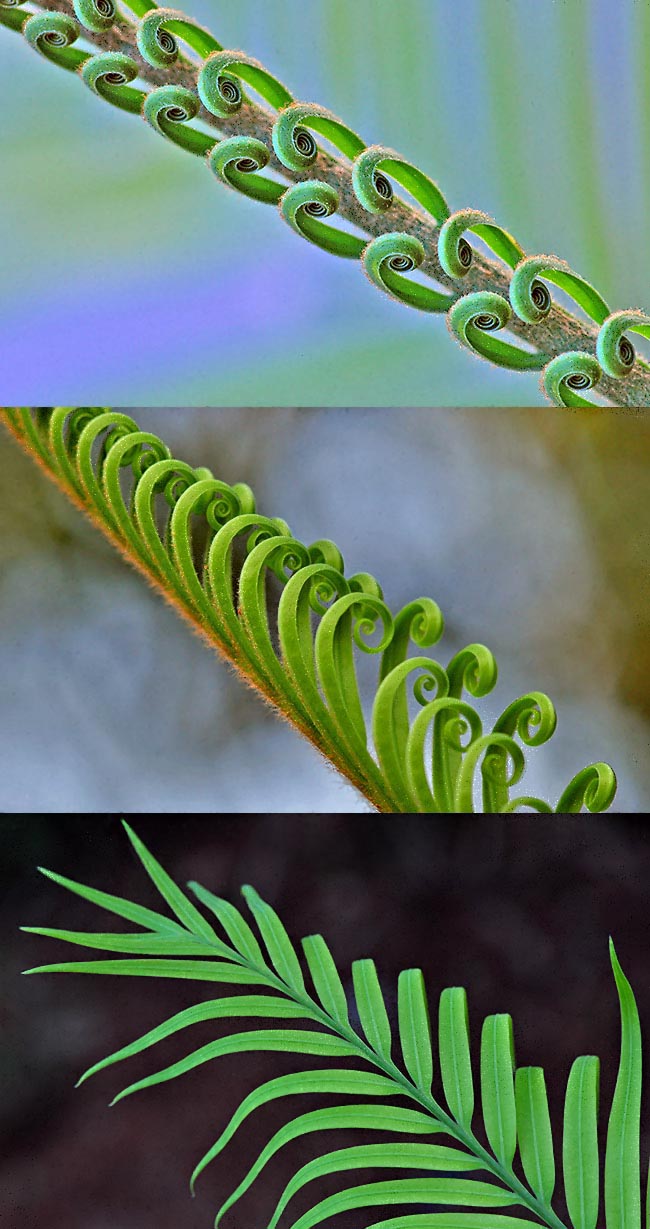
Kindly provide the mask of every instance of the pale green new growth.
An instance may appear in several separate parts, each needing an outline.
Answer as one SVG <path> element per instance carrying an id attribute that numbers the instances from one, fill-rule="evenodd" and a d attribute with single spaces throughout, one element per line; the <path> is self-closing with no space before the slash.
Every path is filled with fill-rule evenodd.
<path id="1" fill-rule="evenodd" d="M 472 1069 L 466 995 L 459 987 L 444 989 L 440 997 L 438 1053 L 433 1051 L 425 980 L 420 969 L 405 970 L 398 978 L 396 1034 L 394 1038 L 373 961 L 356 961 L 351 968 L 354 995 L 320 935 L 303 940 L 313 991 L 307 988 L 297 953 L 275 911 L 250 887 L 242 889 L 259 932 L 259 939 L 236 908 L 194 883 L 187 886 L 223 925 L 225 936 L 207 937 L 213 930 L 130 829 L 125 826 L 138 858 L 181 924 L 48 872 L 51 878 L 94 903 L 143 927 L 136 935 L 83 934 L 47 928 L 22 929 L 104 951 L 131 951 L 134 940 L 141 941 L 140 958 L 56 963 L 27 971 L 172 977 L 255 985 L 260 992 L 204 1001 L 182 1011 L 89 1068 L 78 1083 L 109 1066 L 136 1056 L 196 1023 L 236 1017 L 275 1022 L 281 1025 L 229 1034 L 128 1085 L 111 1102 L 176 1078 L 225 1054 L 262 1051 L 353 1060 L 357 1067 L 340 1066 L 287 1074 L 263 1083 L 247 1096 L 196 1166 L 190 1184 L 226 1147 L 251 1113 L 278 1098 L 307 1094 L 344 1096 L 348 1103 L 303 1112 L 277 1130 L 216 1214 L 216 1226 L 249 1189 L 278 1151 L 295 1139 L 335 1129 L 378 1131 L 383 1141 L 320 1152 L 295 1172 L 267 1220 L 273 1229 L 283 1215 L 288 1229 L 312 1229 L 345 1209 L 374 1208 L 368 1229 L 537 1229 L 568 1229 L 552 1208 L 556 1169 L 543 1070 L 537 1067 L 516 1068 L 511 1016 L 499 1013 L 484 1020 L 481 1038 L 480 1073 L 483 1127 L 490 1146 L 485 1148 L 470 1127 L 473 1106 Z M 609 1118 L 605 1159 L 605 1229 L 640 1229 L 640 1153 L 641 1037 L 635 999 L 611 945 L 611 958 L 620 1005 L 622 1033 L 620 1067 Z M 573 1229 L 595 1229 L 599 1202 L 599 1156 L 596 1130 L 598 1059 L 583 1056 L 574 1062 L 567 1086 L 562 1137 L 562 1166 L 566 1200 Z M 325 1175 L 341 1175 L 341 1190 L 319 1201 L 310 1186 Z M 310 1209 L 296 1219 L 287 1208 L 304 1186 L 310 1189 Z M 400 1141 L 397 1136 L 446 1135 L 446 1144 Z M 363 1181 L 366 1169 L 394 1171 L 387 1180 Z M 439 1066 L 446 1104 L 430 1093 Z M 280 1022 L 292 1018 L 310 1022 L 310 1028 L 288 1028 Z M 512 1219 L 489 1209 L 515 1207 L 521 1213 Z M 411 1205 L 423 1210 L 394 1216 L 388 1210 Z M 402 1170 L 417 1171 L 417 1177 L 400 1177 Z M 464 1211 L 428 1211 L 433 1206 Z M 163 943 L 169 959 L 158 958 Z M 192 949 L 201 960 L 185 958 Z"/>
<path id="2" fill-rule="evenodd" d="M 557 719 L 550 699 L 535 691 L 510 702 L 488 733 L 469 699 L 485 697 L 496 685 L 497 667 L 491 651 L 481 644 L 470 644 L 444 665 L 421 651 L 438 643 L 443 633 L 443 616 L 432 598 L 420 597 L 393 615 L 375 578 L 362 572 L 346 577 L 341 552 L 329 539 L 307 546 L 294 537 L 284 521 L 257 513 L 253 492 L 243 482 L 232 486 L 171 456 L 165 443 L 122 412 L 90 407 L 4 410 L 5 423 L 69 495 L 125 554 L 276 709 L 296 726 L 379 810 L 391 812 L 472 813 L 479 803 L 488 814 L 530 810 L 548 814 L 554 809 L 546 800 L 513 793 L 525 770 L 524 748 L 540 746 L 553 735 Z M 617 788 L 614 773 L 605 763 L 596 763 L 578 772 L 556 803 L 558 812 L 603 811 L 610 806 Z M 373 656 L 378 664 L 370 715 L 365 711 L 356 675 L 359 653 Z M 275 954 L 279 975 L 296 976 L 296 961 L 285 941 Z M 252 895 L 250 903 L 264 930 L 266 913 Z M 364 993 L 372 996 L 372 975 L 368 971 Z"/>
<path id="3" fill-rule="evenodd" d="M 0 23 L 21 33 L 35 50 L 58 66 L 76 72 L 87 87 L 113 106 L 141 116 L 159 135 L 206 161 L 211 172 L 231 188 L 258 201 L 277 206 L 281 216 L 300 236 L 332 253 L 359 262 L 373 284 L 396 300 L 425 312 L 445 313 L 451 334 L 474 353 L 503 367 L 540 372 L 541 390 L 557 405 L 586 408 L 592 405 L 581 393 L 595 386 L 612 405 L 650 406 L 650 366 L 637 357 L 628 332 L 650 337 L 650 316 L 636 309 L 612 312 L 597 291 L 556 255 L 526 255 L 516 239 L 482 211 L 467 207 L 452 213 L 437 184 L 392 149 L 368 143 L 323 106 L 296 101 L 282 83 L 249 54 L 225 49 L 213 36 L 176 9 L 160 8 L 151 0 L 125 0 L 120 9 L 110 0 L 33 0 L 42 13 L 22 7 L 24 0 L 0 0 Z M 583 312 L 579 317 L 554 304 L 547 283 L 560 288 Z M 471 247 L 465 235 L 476 235 L 498 259 L 488 259 Z M 524 339 L 533 350 L 491 336 L 503 329 Z M 337 213 L 354 225 L 355 234 L 322 221 Z M 418 269 L 436 284 L 435 288 L 404 276 Z M 394 196 L 392 180 L 415 202 L 416 208 Z M 220 133 L 220 139 L 191 124 L 196 117 Z M 319 148 L 314 133 L 335 147 L 336 157 Z M 137 79 L 155 87 L 148 91 L 130 84 Z M 79 40 L 101 50 L 79 50 Z M 179 54 L 179 39 L 189 54 Z M 258 173 L 267 169 L 281 179 Z"/>

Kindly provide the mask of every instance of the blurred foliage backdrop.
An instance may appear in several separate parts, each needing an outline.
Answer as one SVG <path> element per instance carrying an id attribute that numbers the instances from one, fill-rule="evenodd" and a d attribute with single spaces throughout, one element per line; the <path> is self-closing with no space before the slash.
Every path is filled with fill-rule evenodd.
<path id="1" fill-rule="evenodd" d="M 349 571 L 369 571 L 378 577 L 393 610 L 420 595 L 434 596 L 446 616 L 447 630 L 439 650 L 443 662 L 468 642 L 483 641 L 496 653 L 501 675 L 496 691 L 480 706 L 486 720 L 495 718 L 514 697 L 531 689 L 549 692 L 558 710 L 558 731 L 548 745 L 530 753 L 525 791 L 555 800 L 575 771 L 593 760 L 608 759 L 620 778 L 617 809 L 638 814 L 650 798 L 650 558 L 649 511 L 650 418 L 634 411 L 576 413 L 511 409 L 311 410 L 306 409 L 144 409 L 134 412 L 141 425 L 162 435 L 177 455 L 231 482 L 250 482 L 263 514 L 283 516 L 304 542 L 330 536 L 340 545 Z M 4 433 L 0 431 L 0 768 L 0 809 L 7 811 L 363 812 L 366 805 L 314 750 L 240 684 L 65 500 Z"/>
<path id="2" fill-rule="evenodd" d="M 7 108 L 1 134 L 0 230 L 12 238 L 2 249 L 0 365 L 4 400 L 78 403 L 308 405 L 544 404 L 534 376 L 495 369 L 452 344 L 443 321 L 409 310 L 377 292 L 350 262 L 338 260 L 302 241 L 270 210 L 226 191 L 201 165 L 139 123 L 93 97 L 77 80 L 41 60 L 16 34 L 0 31 L 0 55 Z M 480 207 L 513 233 L 529 253 L 555 252 L 596 285 L 613 308 L 648 307 L 647 205 L 650 189 L 650 4 L 644 0 L 446 0 L 277 0 L 238 0 L 237 4 L 186 0 L 193 17 L 210 26 L 226 47 L 244 48 L 285 81 L 296 97 L 325 104 L 371 142 L 392 146 L 438 181 L 452 208 Z"/>

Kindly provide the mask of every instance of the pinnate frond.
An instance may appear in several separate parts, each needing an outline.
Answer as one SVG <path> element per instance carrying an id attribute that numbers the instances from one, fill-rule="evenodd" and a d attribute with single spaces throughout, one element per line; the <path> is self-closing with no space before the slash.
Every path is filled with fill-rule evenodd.
<path id="1" fill-rule="evenodd" d="M 349 989 L 321 935 L 303 940 L 306 970 L 277 913 L 249 886 L 242 889 L 253 925 L 232 905 L 196 884 L 189 885 L 194 896 L 217 918 L 225 934 L 220 935 L 126 825 L 134 849 L 174 919 L 45 871 L 54 882 L 143 929 L 122 936 L 26 926 L 31 932 L 101 951 L 133 953 L 141 940 L 141 955 L 39 966 L 28 973 L 74 972 L 216 981 L 232 986 L 255 985 L 257 990 L 204 1001 L 180 1011 L 90 1067 L 79 1081 L 148 1052 L 174 1035 L 214 1020 L 247 1020 L 253 1028 L 231 1032 L 126 1085 L 111 1103 L 172 1080 L 229 1054 L 266 1050 L 296 1056 L 296 1069 L 250 1091 L 194 1168 L 191 1187 L 258 1109 L 276 1099 L 337 1094 L 346 1102 L 298 1113 L 273 1135 L 218 1210 L 215 1225 L 223 1222 L 278 1152 L 299 1137 L 313 1136 L 316 1149 L 322 1130 L 378 1132 L 383 1140 L 320 1151 L 295 1172 L 269 1214 L 269 1229 L 282 1223 L 294 1229 L 313 1229 L 344 1210 L 372 1209 L 372 1228 L 417 1229 L 527 1229 L 541 1223 L 552 1229 L 566 1229 L 551 1205 L 556 1186 L 556 1159 L 544 1075 L 541 1067 L 516 1067 L 512 1017 L 505 1013 L 489 1015 L 482 1024 L 480 1043 L 481 1128 L 489 1147 L 470 1128 L 475 1109 L 467 997 L 460 986 L 442 989 L 434 1050 L 428 996 L 422 971 L 408 968 L 398 976 L 396 1032 L 393 1028 L 373 960 L 355 961 Z M 636 1000 L 611 945 L 611 960 L 620 1004 L 622 1034 L 620 1067 L 609 1118 L 605 1156 L 605 1208 L 607 1229 L 641 1229 L 640 1156 L 641 1036 Z M 599 1208 L 598 1059 L 585 1055 L 574 1062 L 567 1083 L 562 1138 L 562 1167 L 566 1200 L 573 1229 L 595 1229 Z M 300 1055 L 344 1061 L 315 1070 L 302 1070 Z M 292 1219 L 292 1200 L 306 1188 L 312 1200 L 307 1211 Z M 318 1196 L 319 1179 L 336 1175 L 342 1187 L 324 1198 Z M 514 1218 L 491 1211 L 503 1207 L 520 1209 Z M 385 1170 L 392 1176 L 370 1180 L 367 1171 Z M 444 1101 L 432 1095 L 433 1082 L 442 1084 Z M 444 1143 L 402 1137 L 446 1136 Z M 416 1204 L 417 1214 L 392 1212 Z"/>

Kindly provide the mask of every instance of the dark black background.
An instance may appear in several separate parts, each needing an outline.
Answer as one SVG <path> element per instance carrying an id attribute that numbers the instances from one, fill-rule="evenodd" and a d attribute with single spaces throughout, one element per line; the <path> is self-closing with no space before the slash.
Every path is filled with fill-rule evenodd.
<path id="1" fill-rule="evenodd" d="M 650 845 L 645 820 L 614 816 L 475 818 L 273 816 L 133 818 L 134 829 L 180 883 L 193 878 L 237 903 L 240 883 L 250 882 L 275 906 L 294 940 L 319 930 L 327 939 L 347 987 L 352 959 L 374 956 L 390 1007 L 394 1009 L 397 972 L 413 965 L 423 968 L 433 1012 L 442 987 L 460 983 L 468 989 L 473 1049 L 477 1053 L 482 1016 L 495 1010 L 512 1012 L 518 1063 L 545 1066 L 558 1160 L 563 1098 L 570 1063 L 579 1053 L 596 1053 L 603 1059 L 601 1124 L 604 1128 L 616 1074 L 619 1042 L 618 1005 L 606 947 L 610 932 L 637 998 L 643 1025 L 650 1017 L 650 981 L 648 964 Z M 75 1091 L 73 1084 L 85 1067 L 192 1002 L 230 992 L 224 986 L 55 975 L 20 978 L 20 969 L 54 960 L 92 957 L 92 953 L 18 931 L 20 923 L 96 931 L 121 929 L 120 922 L 37 874 L 36 864 L 157 908 L 156 895 L 115 816 L 85 818 L 0 818 L 0 869 L 3 971 L 0 1124 L 0 1219 L 5 1229 L 173 1229 L 209 1229 L 214 1212 L 278 1125 L 314 1105 L 304 1097 L 259 1110 L 200 1181 L 195 1202 L 188 1197 L 188 1174 L 246 1093 L 261 1081 L 295 1068 L 296 1058 L 255 1054 L 224 1058 L 107 1110 L 107 1103 L 119 1089 L 233 1027 L 232 1022 L 198 1027 L 135 1059 L 107 1070 Z M 265 1225 L 285 1180 L 308 1157 L 362 1138 L 327 1134 L 295 1142 L 274 1160 L 248 1196 L 229 1213 L 223 1229 Z M 378 1216 L 362 1212 L 334 1221 L 338 1229 L 360 1229 Z M 311 1202 L 342 1185 L 340 1179 L 309 1190 Z M 309 1203 L 304 1192 L 292 1206 L 294 1218 Z"/>

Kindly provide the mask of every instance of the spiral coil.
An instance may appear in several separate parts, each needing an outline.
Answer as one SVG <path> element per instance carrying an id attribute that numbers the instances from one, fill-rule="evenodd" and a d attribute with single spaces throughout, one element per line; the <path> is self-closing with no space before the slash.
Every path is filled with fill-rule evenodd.
<path id="1" fill-rule="evenodd" d="M 396 812 L 473 813 L 478 791 L 486 813 L 508 813 L 522 808 L 550 814 L 550 804 L 538 798 L 510 795 L 525 770 L 524 748 L 545 744 L 556 728 L 555 709 L 546 695 L 533 691 L 510 704 L 488 733 L 469 699 L 491 693 L 497 681 L 497 664 L 488 647 L 473 643 L 457 653 L 446 666 L 424 653 L 440 640 L 444 629 L 443 616 L 432 598 L 418 598 L 393 615 L 375 578 L 362 572 L 346 577 L 342 555 L 334 543 L 325 539 L 307 546 L 294 537 L 284 521 L 258 514 L 252 490 L 242 483 L 231 486 L 173 457 L 164 442 L 123 412 L 90 407 L 4 410 L 7 425 L 75 499 L 244 675 L 382 810 Z M 617 782 L 611 769 L 601 762 L 579 771 L 561 796 L 556 811 L 605 810 L 613 800 Z M 369 719 L 364 711 L 356 672 L 359 653 L 374 656 L 379 665 Z"/>
<path id="2" fill-rule="evenodd" d="M 185 150 L 205 158 L 212 172 L 232 189 L 261 202 L 277 205 L 282 217 L 300 236 L 336 255 L 359 261 L 372 283 L 395 300 L 423 311 L 446 314 L 450 330 L 463 346 L 496 365 L 522 371 L 539 370 L 541 390 L 556 405 L 588 407 L 594 405 L 579 394 L 607 377 L 609 396 L 616 400 L 616 385 L 634 372 L 644 380 L 642 395 L 650 405 L 650 366 L 638 359 L 627 331 L 650 337 L 650 316 L 638 310 L 612 313 L 597 291 L 557 256 L 527 256 L 514 238 L 487 215 L 469 208 L 452 213 L 436 183 L 394 151 L 365 141 L 323 107 L 294 100 L 285 86 L 254 59 L 241 52 L 224 49 L 211 34 L 177 10 L 157 7 L 151 0 L 125 0 L 135 20 L 135 41 L 142 63 L 122 54 L 84 52 L 71 45 L 81 36 L 95 41 L 125 21 L 111 0 L 59 0 L 59 11 L 34 14 L 22 7 L 24 0 L 0 0 L 0 23 L 21 31 L 33 48 L 59 66 L 78 72 L 86 84 L 112 105 L 141 114 L 156 131 Z M 259 172 L 269 164 L 287 178 L 302 176 L 319 161 L 318 135 L 337 148 L 348 172 L 358 221 L 378 215 L 386 219 L 387 232 L 369 240 L 324 222 L 340 209 L 339 195 L 333 186 L 315 177 L 288 188 Z M 554 305 L 547 282 L 566 292 L 589 319 L 587 351 L 561 340 L 549 354 L 541 347 L 534 353 L 487 334 L 545 320 Z M 216 140 L 190 124 L 201 108 L 218 120 L 233 120 L 249 103 L 244 87 L 254 89 L 274 113 L 270 140 L 240 133 Z M 509 281 L 508 298 L 486 289 L 463 295 L 462 284 L 476 258 L 465 233 L 476 234 L 504 265 Z M 391 210 L 397 202 L 392 181 L 409 193 L 436 227 L 437 251 L 429 250 L 413 235 L 389 226 Z M 188 47 L 196 73 L 193 90 L 172 82 L 148 92 L 130 86 L 145 65 L 158 70 L 172 68 L 182 60 L 180 43 Z M 422 274 L 440 281 L 436 290 L 401 274 L 421 268 Z"/>

